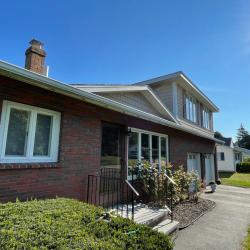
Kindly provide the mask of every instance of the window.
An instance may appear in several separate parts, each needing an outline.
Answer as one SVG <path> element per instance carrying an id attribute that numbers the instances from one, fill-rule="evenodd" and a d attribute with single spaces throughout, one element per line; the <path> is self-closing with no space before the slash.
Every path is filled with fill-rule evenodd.
<path id="1" fill-rule="evenodd" d="M 128 145 L 128 165 L 130 166 L 135 161 L 141 161 L 146 160 L 154 164 L 158 164 L 159 168 L 162 166 L 165 166 L 168 160 L 168 139 L 167 135 L 158 134 L 149 132 L 147 131 L 143 131 L 135 129 L 132 129 L 131 135 L 129 136 Z"/>
<path id="2" fill-rule="evenodd" d="M 148 160 L 149 162 L 150 158 L 150 149 L 149 134 L 142 133 L 141 136 L 141 159 L 144 160 Z"/>
<path id="3" fill-rule="evenodd" d="M 235 159 L 236 161 L 240 161 L 241 157 L 240 158 L 240 153 L 235 153 Z"/>
<path id="4" fill-rule="evenodd" d="M 224 161 L 225 160 L 225 156 L 224 152 L 220 152 L 219 154 L 218 152 L 218 158 L 220 161 Z"/>
<path id="5" fill-rule="evenodd" d="M 1 120 L 0 135 L 3 139 L 0 148 L 0 162 L 5 163 L 52 162 L 56 162 L 58 157 L 58 151 L 60 124 L 60 113 L 35 107 L 12 102 L 4 101 Z"/>
<path id="6" fill-rule="evenodd" d="M 204 108 L 202 111 L 202 126 L 207 129 L 210 129 L 210 113 L 208 109 Z"/>
<path id="7" fill-rule="evenodd" d="M 197 107 L 196 100 L 191 96 L 186 96 L 185 99 L 185 115 L 186 119 L 190 120 L 191 121 L 196 123 L 197 121 Z"/>

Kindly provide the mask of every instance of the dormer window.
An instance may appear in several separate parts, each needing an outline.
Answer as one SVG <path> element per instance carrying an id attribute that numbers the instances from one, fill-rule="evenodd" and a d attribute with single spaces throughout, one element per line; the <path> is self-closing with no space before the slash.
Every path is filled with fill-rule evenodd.
<path id="1" fill-rule="evenodd" d="M 186 96 L 185 99 L 185 117 L 186 119 L 195 123 L 197 122 L 197 103 L 195 99 L 191 96 Z"/>
<path id="2" fill-rule="evenodd" d="M 204 108 L 203 107 L 202 114 L 202 126 L 207 129 L 210 129 L 210 113 L 208 109 Z"/>

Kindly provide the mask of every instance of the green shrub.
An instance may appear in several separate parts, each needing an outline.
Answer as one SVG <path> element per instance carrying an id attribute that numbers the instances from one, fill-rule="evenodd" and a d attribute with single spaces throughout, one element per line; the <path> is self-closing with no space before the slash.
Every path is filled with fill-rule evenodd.
<path id="1" fill-rule="evenodd" d="M 159 171 L 157 164 L 150 164 L 147 160 L 142 162 L 135 162 L 133 167 L 135 172 L 137 173 L 137 180 L 141 182 L 143 185 L 147 195 L 148 195 L 149 199 L 159 206 L 163 206 L 169 203 L 170 197 L 170 192 L 173 187 L 173 194 L 174 202 L 177 203 L 188 198 L 193 199 L 197 199 L 197 195 L 200 190 L 200 181 L 199 177 L 197 173 L 193 171 L 187 172 L 181 165 L 172 172 L 172 165 L 168 164 L 167 166 L 163 167 Z M 175 184 L 171 184 L 169 180 L 166 176 L 166 174 L 174 180 Z"/>
<path id="2" fill-rule="evenodd" d="M 180 166 L 173 172 L 172 177 L 176 184 L 175 186 L 174 184 L 174 198 L 175 202 L 183 201 L 184 200 L 188 198 L 192 198 L 196 199 L 197 195 L 200 190 L 200 185 L 201 183 L 198 175 L 195 171 L 191 171 L 187 172 L 183 167 L 184 166 Z"/>
<path id="3" fill-rule="evenodd" d="M 38 200 L 23 202 L 9 203 L 0 205 L 0 250 L 19 249 L 107 249 L 111 250 L 116 249 L 173 249 L 168 236 L 157 232 L 146 226 L 134 224 L 131 220 L 118 217 L 113 217 L 110 221 L 98 220 L 103 213 L 102 209 L 85 203 L 70 199 L 58 198 L 59 199 Z"/>
<path id="4" fill-rule="evenodd" d="M 250 162 L 241 162 L 243 163 L 238 163 L 236 167 L 236 171 L 240 173 L 250 173 Z"/>

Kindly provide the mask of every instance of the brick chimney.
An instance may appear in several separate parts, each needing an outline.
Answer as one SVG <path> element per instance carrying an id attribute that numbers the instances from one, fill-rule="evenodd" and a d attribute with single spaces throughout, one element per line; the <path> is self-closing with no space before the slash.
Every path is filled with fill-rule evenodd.
<path id="1" fill-rule="evenodd" d="M 43 48 L 43 43 L 34 39 L 33 38 L 30 42 L 30 44 L 31 46 L 27 49 L 25 53 L 26 57 L 25 64 L 25 68 L 34 72 L 41 74 L 46 75 L 46 71 L 44 63 L 46 55 L 46 53 Z"/>

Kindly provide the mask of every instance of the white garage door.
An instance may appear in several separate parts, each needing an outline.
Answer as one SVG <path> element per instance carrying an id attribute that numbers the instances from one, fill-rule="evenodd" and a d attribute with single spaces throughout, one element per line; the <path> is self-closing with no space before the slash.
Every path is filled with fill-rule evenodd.
<path id="1" fill-rule="evenodd" d="M 200 158 L 200 154 L 198 153 L 188 153 L 187 158 L 187 167 L 188 171 L 192 171 L 192 170 L 196 171 L 199 175 L 200 179 L 201 177 L 201 173 Z"/>
<path id="2" fill-rule="evenodd" d="M 205 154 L 205 180 L 207 185 L 211 182 L 215 182 L 215 178 L 214 165 L 214 155 L 210 154 Z"/>

